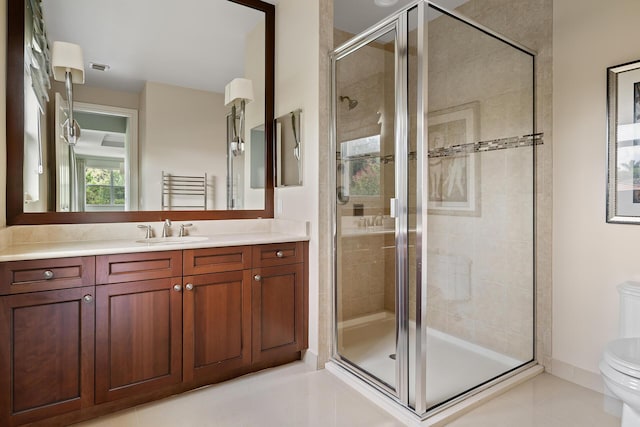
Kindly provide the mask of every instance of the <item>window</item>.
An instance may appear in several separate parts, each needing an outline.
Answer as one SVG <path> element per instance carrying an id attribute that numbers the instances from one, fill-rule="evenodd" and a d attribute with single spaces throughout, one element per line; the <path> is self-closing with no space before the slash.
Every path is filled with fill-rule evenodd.
<path id="1" fill-rule="evenodd" d="M 102 167 L 85 167 L 85 202 L 87 206 L 124 206 L 125 202 L 125 181 L 123 173 L 119 169 Z"/>
<path id="2" fill-rule="evenodd" d="M 380 153 L 380 135 L 371 136 L 341 143 L 341 152 L 344 163 L 344 182 L 349 184 L 345 186 L 348 192 L 347 195 L 354 196 L 376 196 L 381 194 L 380 188 L 381 178 Z"/>

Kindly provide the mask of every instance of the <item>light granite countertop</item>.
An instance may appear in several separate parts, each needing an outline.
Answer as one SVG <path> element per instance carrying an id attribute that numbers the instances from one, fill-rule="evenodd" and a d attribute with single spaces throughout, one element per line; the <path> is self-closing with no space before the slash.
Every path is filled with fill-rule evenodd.
<path id="1" fill-rule="evenodd" d="M 140 233 L 130 232 L 132 225 L 126 225 L 125 229 L 130 238 L 125 238 L 121 233 L 115 232 L 111 239 L 105 238 L 104 231 L 93 229 L 91 234 L 101 234 L 93 238 L 87 238 L 87 233 L 73 235 L 69 236 L 68 230 L 41 230 L 31 229 L 26 233 L 18 229 L 7 244 L 0 249 L 0 262 L 53 258 L 161 251 L 234 246 L 266 244 L 309 240 L 304 223 L 299 223 L 271 220 L 270 224 L 264 220 L 260 223 L 251 222 L 219 224 L 217 228 L 207 227 L 207 223 L 201 223 L 198 232 L 189 234 L 189 237 L 202 237 L 202 240 L 181 242 L 146 243 Z M 43 234 L 51 235 L 52 239 L 42 239 Z M 72 240 L 68 237 L 81 237 Z M 221 229 L 224 224 L 228 230 Z M 68 239 L 58 237 L 65 235 Z M 168 240 L 180 240 L 178 238 Z"/>
<path id="2" fill-rule="evenodd" d="M 206 240 L 182 243 L 139 243 L 135 240 L 115 240 L 56 242 L 49 242 L 18 244 L 0 250 L 0 262 L 52 258 L 130 253 L 176 250 L 200 248 L 235 246 L 304 241 L 309 240 L 306 236 L 282 233 L 271 233 L 239 233 L 204 236 Z"/>

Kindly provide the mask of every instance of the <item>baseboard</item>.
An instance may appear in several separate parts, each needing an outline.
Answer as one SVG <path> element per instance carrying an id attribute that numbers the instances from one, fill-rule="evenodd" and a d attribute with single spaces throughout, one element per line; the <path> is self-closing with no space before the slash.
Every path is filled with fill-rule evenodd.
<path id="1" fill-rule="evenodd" d="M 603 394 L 605 393 L 604 383 L 599 372 L 594 372 L 580 368 L 565 362 L 556 359 L 552 359 L 550 373 L 555 376 L 565 380 L 597 392 Z"/>
<path id="2" fill-rule="evenodd" d="M 318 366 L 318 355 L 310 350 L 307 350 L 303 352 L 302 358 L 302 362 L 309 367 L 314 370 L 317 370 L 322 368 Z"/>

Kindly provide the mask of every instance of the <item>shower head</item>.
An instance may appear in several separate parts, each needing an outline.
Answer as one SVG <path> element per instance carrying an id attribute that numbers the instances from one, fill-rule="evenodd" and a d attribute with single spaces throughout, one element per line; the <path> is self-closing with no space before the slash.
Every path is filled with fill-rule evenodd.
<path id="1" fill-rule="evenodd" d="M 344 100 L 348 101 L 348 109 L 351 110 L 355 108 L 358 105 L 358 101 L 347 96 L 339 96 L 340 102 L 346 101 Z"/>

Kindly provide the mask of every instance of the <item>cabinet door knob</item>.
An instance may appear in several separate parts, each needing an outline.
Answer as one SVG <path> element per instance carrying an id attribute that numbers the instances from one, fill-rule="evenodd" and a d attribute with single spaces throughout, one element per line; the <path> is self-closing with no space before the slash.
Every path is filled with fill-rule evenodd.
<path id="1" fill-rule="evenodd" d="M 53 271 L 49 270 L 45 270 L 47 271 L 44 271 L 43 275 L 46 280 L 49 280 L 53 278 L 54 276 L 54 275 Z"/>
<path id="2" fill-rule="evenodd" d="M 182 286 L 179 284 L 177 284 L 173 286 L 174 291 L 180 292 L 182 290 Z"/>
<path id="3" fill-rule="evenodd" d="M 255 281 L 261 281 L 261 276 L 259 275 L 255 275 L 254 278 Z"/>
<path id="4" fill-rule="evenodd" d="M 93 301 L 93 296 L 89 294 L 88 294 L 83 297 L 83 298 L 85 302 L 89 303 Z"/>
<path id="5" fill-rule="evenodd" d="M 279 258 L 280 258 L 284 257 L 284 253 L 283 252 L 279 250 L 279 251 L 276 252 L 276 256 Z"/>
<path id="6" fill-rule="evenodd" d="M 186 284 L 185 288 L 189 291 L 193 290 L 194 286 L 193 284 L 189 283 L 187 284 Z"/>

